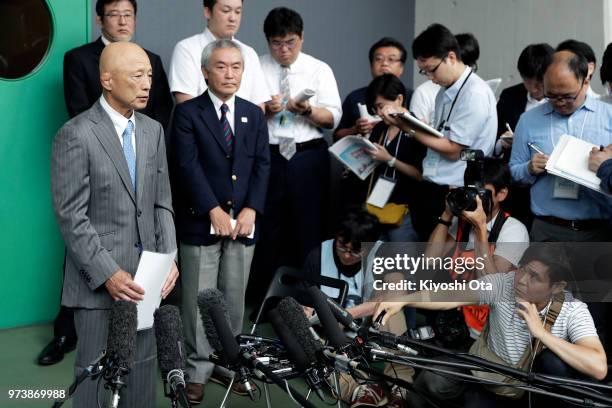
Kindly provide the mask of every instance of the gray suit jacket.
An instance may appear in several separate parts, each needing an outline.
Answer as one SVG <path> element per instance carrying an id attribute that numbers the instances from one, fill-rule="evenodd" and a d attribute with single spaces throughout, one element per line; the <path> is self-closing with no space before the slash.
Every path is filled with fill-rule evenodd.
<path id="1" fill-rule="evenodd" d="M 54 210 L 67 248 L 62 302 L 64 306 L 97 309 L 110 307 L 113 301 L 104 285 L 105 281 L 120 268 L 134 275 L 138 264 L 141 246 L 144 250 L 166 253 L 176 250 L 176 241 L 163 131 L 159 123 L 140 113 L 135 113 L 136 167 L 137 186 L 134 194 L 127 164 L 120 142 L 111 120 L 98 101 L 89 109 L 66 123 L 58 132 L 53 142 L 51 180 Z"/>

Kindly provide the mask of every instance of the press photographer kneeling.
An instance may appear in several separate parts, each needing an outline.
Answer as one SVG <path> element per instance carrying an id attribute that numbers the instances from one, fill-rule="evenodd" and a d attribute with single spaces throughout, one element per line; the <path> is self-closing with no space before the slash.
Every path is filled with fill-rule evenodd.
<path id="1" fill-rule="evenodd" d="M 428 241 L 426 257 L 445 257 L 478 259 L 478 265 L 484 264 L 484 268 L 448 270 L 451 279 L 466 280 L 476 279 L 486 274 L 511 271 L 515 269 L 529 242 L 528 231 L 522 223 L 501 209 L 502 202 L 507 198 L 511 177 L 508 167 L 501 160 L 484 157 L 483 151 L 466 149 L 461 152 L 461 159 L 468 162 L 464 175 L 464 187 L 452 189 L 447 196 L 446 207 Z M 457 312 L 448 312 L 428 317 L 429 323 L 438 329 L 442 341 L 444 331 L 453 325 L 453 336 L 447 340 L 447 345 L 462 348 L 459 343 L 466 344 L 466 349 L 471 343 L 466 330 L 459 330 L 460 318 L 456 317 Z M 482 330 L 489 310 L 486 306 L 469 306 L 460 310 L 471 337 L 475 340 Z"/>
<path id="2" fill-rule="evenodd" d="M 470 353 L 494 362 L 526 371 L 566 377 L 590 377 L 601 381 L 607 374 L 606 356 L 586 304 L 574 298 L 566 288 L 570 274 L 569 261 L 562 246 L 554 243 L 531 244 L 525 252 L 516 271 L 486 275 L 479 280 L 492 284 L 492 290 L 468 290 L 460 293 L 416 292 L 405 296 L 399 301 L 378 304 L 373 318 L 385 311 L 383 322 L 406 306 L 432 310 L 447 310 L 470 305 L 489 305 L 490 310 L 485 328 L 479 338 L 470 349 Z M 523 406 L 519 398 L 525 403 L 530 397 L 535 406 L 544 406 L 544 401 L 536 400 L 536 395 L 526 397 L 521 389 L 513 387 L 494 387 L 469 383 L 447 375 L 443 376 L 424 369 L 416 378 L 414 385 L 417 394 L 408 397 L 411 407 L 432 406 L 426 400 L 436 402 L 433 406 L 448 406 L 453 402 L 466 407 L 486 407 Z M 487 380 L 496 375 L 496 380 L 504 379 L 510 385 L 509 378 L 487 372 Z M 560 406 L 560 400 L 545 401 Z"/>

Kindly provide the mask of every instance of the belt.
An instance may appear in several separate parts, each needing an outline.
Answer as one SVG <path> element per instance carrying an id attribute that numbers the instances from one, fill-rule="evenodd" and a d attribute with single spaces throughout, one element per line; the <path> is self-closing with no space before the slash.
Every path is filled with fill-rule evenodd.
<path id="1" fill-rule="evenodd" d="M 305 151 L 303 150 L 313 149 L 323 145 L 327 146 L 327 144 L 323 138 L 314 139 L 304 142 L 300 143 L 296 143 L 296 152 Z M 279 153 L 279 144 L 270 144 L 270 151 L 274 153 Z"/>
<path id="2" fill-rule="evenodd" d="M 534 217 L 550 224 L 556 225 L 568 228 L 577 231 L 594 229 L 599 227 L 606 223 L 607 221 L 600 219 L 574 220 L 568 220 L 551 216 L 536 216 Z"/>

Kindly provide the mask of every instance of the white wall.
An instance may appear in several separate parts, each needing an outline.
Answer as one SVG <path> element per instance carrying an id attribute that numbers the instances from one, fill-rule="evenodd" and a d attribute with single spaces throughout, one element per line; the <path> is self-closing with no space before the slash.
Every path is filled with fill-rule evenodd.
<path id="1" fill-rule="evenodd" d="M 479 75 L 485 79 L 503 77 L 502 88 L 520 82 L 520 77 L 515 67 L 519 54 L 525 46 L 532 43 L 547 42 L 554 47 L 563 40 L 571 38 L 586 42 L 594 49 L 598 64 L 601 60 L 605 46 L 612 38 L 606 38 L 605 30 L 611 32 L 609 12 L 612 12 L 611 0 L 425 0 L 417 0 L 415 8 L 415 37 L 431 23 L 437 22 L 446 26 L 455 34 L 463 32 L 472 32 L 480 43 Z M 599 64 L 593 82 L 593 89 L 600 94 L 603 90 L 599 77 Z M 414 72 L 415 86 L 423 82 L 424 78 Z"/>

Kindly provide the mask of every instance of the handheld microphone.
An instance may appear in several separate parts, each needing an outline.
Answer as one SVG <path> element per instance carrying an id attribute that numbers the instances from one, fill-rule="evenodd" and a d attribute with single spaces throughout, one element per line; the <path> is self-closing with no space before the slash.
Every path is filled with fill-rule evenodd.
<path id="1" fill-rule="evenodd" d="M 113 408 L 117 408 L 120 399 L 119 392 L 124 385 L 123 378 L 128 374 L 134 362 L 136 345 L 137 319 L 137 312 L 136 303 L 124 300 L 120 300 L 114 302 L 111 308 L 109 320 L 107 343 L 107 356 L 109 364 L 104 376 L 106 382 L 106 386 L 112 390 L 111 405 Z"/>
<path id="2" fill-rule="evenodd" d="M 349 339 L 344 334 L 338 325 L 338 321 L 335 317 L 328 305 L 327 296 L 320 291 L 316 286 L 312 286 L 307 290 L 311 297 L 312 302 L 321 323 L 327 335 L 328 340 L 332 347 L 338 350 L 343 349 L 349 345 Z"/>
<path id="3" fill-rule="evenodd" d="M 303 374 L 306 381 L 310 389 L 314 390 L 318 397 L 323 401 L 326 401 L 321 388 L 321 384 L 324 380 L 314 366 L 317 359 L 315 352 L 316 346 L 312 344 L 307 344 L 305 348 L 301 345 L 308 342 L 303 339 L 299 339 L 306 333 L 314 343 L 314 340 L 306 328 L 305 332 L 295 325 L 295 319 L 291 319 L 287 320 L 287 316 L 281 314 L 279 307 L 278 309 L 273 309 L 268 312 L 268 318 L 285 348 L 290 361 L 294 363 L 298 371 Z M 300 307 L 300 311 L 306 320 L 303 312 Z M 287 311 L 286 304 L 283 312 Z"/>
<path id="4" fill-rule="evenodd" d="M 206 336 L 210 344 L 223 358 L 228 367 L 234 371 L 237 371 L 239 381 L 245 388 L 253 402 L 256 398 L 254 392 L 249 380 L 250 374 L 248 370 L 241 364 L 240 357 L 240 347 L 233 334 L 229 321 L 226 304 L 222 294 L 218 289 L 206 289 L 201 291 L 198 296 L 198 305 Z"/>
<path id="5" fill-rule="evenodd" d="M 181 318 L 178 308 L 172 305 L 164 305 L 155 311 L 154 316 L 154 326 L 157 346 L 158 364 L 165 384 L 170 385 L 170 392 L 166 394 L 171 398 L 173 402 L 176 401 L 183 407 L 190 407 L 185 388 L 185 380 L 184 376 L 185 358 L 183 353 L 184 347 L 183 331 Z"/>
<path id="6" fill-rule="evenodd" d="M 355 322 L 351 314 L 347 310 L 343 308 L 339 305 L 332 299 L 326 296 L 326 300 L 332 312 L 336 318 L 343 326 L 352 331 L 358 332 L 360 326 Z M 323 292 L 321 292 L 324 296 Z"/>

